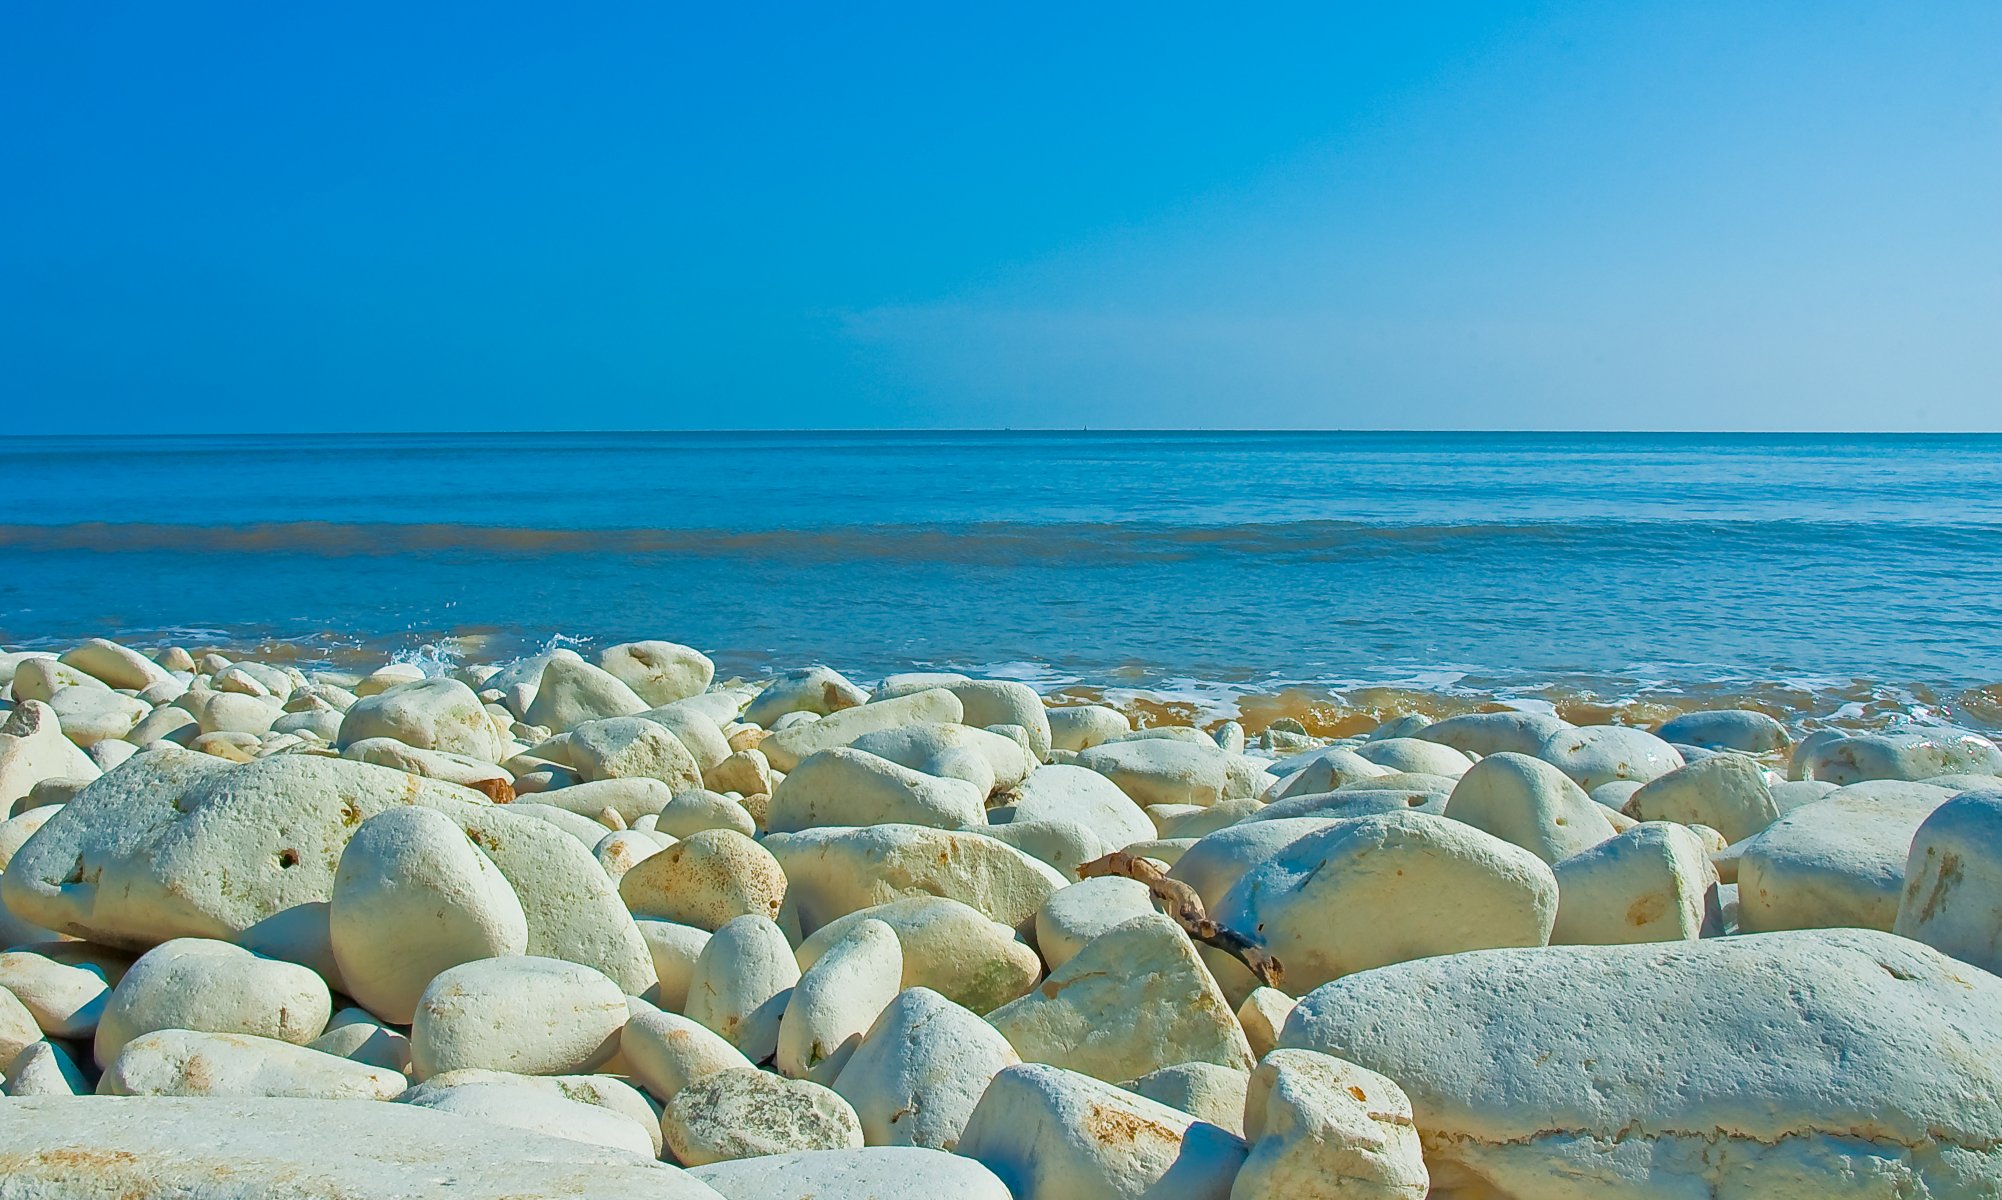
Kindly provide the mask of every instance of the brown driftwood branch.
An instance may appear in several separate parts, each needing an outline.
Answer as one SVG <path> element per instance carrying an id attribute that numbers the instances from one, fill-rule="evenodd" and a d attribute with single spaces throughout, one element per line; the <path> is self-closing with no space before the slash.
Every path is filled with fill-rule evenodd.
<path id="1" fill-rule="evenodd" d="M 1158 908 L 1178 923 L 1192 939 L 1226 952 L 1244 964 L 1266 986 L 1280 987 L 1283 976 L 1282 964 L 1242 933 L 1221 926 L 1208 916 L 1199 894 L 1187 884 L 1169 877 L 1155 861 L 1117 850 L 1078 867 L 1076 873 L 1081 878 L 1116 876 L 1137 880 L 1147 886 Z"/>

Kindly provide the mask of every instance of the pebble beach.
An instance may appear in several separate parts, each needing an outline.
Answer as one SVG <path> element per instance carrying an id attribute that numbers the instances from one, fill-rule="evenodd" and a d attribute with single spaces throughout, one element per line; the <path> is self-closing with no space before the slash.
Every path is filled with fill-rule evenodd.
<path id="1" fill-rule="evenodd" d="M 478 661 L 345 662 L 92 638 L 0 655 L 0 1197 L 585 1195 L 793 1200 L 1412 1197 L 1523 1200 L 1617 1197 L 1976 1197 L 2002 1192 L 2002 876 L 2002 748 L 1945 712 L 1804 720 L 1776 706 L 1604 711 L 1458 697 L 1450 709 L 1388 702 L 1326 715 L 1246 702 L 1234 720 L 949 671 L 855 675 L 813 664 L 724 679 L 700 649 L 655 639 Z"/>

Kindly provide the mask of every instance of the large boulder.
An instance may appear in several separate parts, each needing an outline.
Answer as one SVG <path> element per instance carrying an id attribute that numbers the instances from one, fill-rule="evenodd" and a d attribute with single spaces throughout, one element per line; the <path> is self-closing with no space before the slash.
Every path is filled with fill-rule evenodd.
<path id="1" fill-rule="evenodd" d="M 1908 782 L 1874 781 L 1847 786 L 1791 811 L 1737 849 L 1740 927 L 1746 932 L 1851 926 L 1888 931 L 1894 926 L 1905 885 L 1905 867 L 1913 839 L 1927 817 L 1954 794 L 1946 789 Z"/>
<path id="2" fill-rule="evenodd" d="M 1559 893 L 1559 906 L 1551 943 L 1614 944 L 1695 939 L 1705 933 L 1721 933 L 1716 874 L 1702 842 L 1684 825 L 1650 820 L 1554 865 Z"/>
<path id="3" fill-rule="evenodd" d="M 933 895 L 957 900 L 1010 927 L 1026 930 L 1048 896 L 1069 882 L 1054 869 L 1022 851 L 984 834 L 905 824 L 886 824 L 859 828 L 819 828 L 771 836 L 763 843 L 783 867 L 803 931 L 810 932 L 848 913 L 908 896 Z"/>
<path id="4" fill-rule="evenodd" d="M 647 640 L 607 646 L 599 655 L 599 667 L 626 684 L 648 705 L 658 707 L 701 694 L 707 689 L 714 676 L 714 664 L 707 656 L 690 647 L 669 641 Z"/>
<path id="5" fill-rule="evenodd" d="M 1414 731 L 1411 736 L 1446 745 L 1463 752 L 1485 756 L 1505 752 L 1534 756 L 1552 736 L 1568 728 L 1568 724 L 1553 714 L 1515 711 L 1462 714 L 1438 721 Z"/>
<path id="6" fill-rule="evenodd" d="M 463 683 L 447 678 L 429 678 L 393 686 L 382 692 L 358 700 L 342 717 L 336 743 L 342 747 L 367 739 L 389 737 L 414 748 L 462 755 L 485 762 L 495 762 L 502 756 L 503 741 L 476 694 Z"/>
<path id="7" fill-rule="evenodd" d="M 1534 755 L 1556 766 L 1587 791 L 1611 781 L 1625 779 L 1650 780 L 1686 764 L 1681 754 L 1672 746 L 1650 732 L 1627 726 L 1597 726 L 1565 728 L 1549 736 Z"/>
<path id="8" fill-rule="evenodd" d="M 107 1066 L 99 1085 L 99 1094 L 121 1096 L 294 1097 L 336 1100 L 354 1099 L 387 1101 L 403 1092 L 407 1083 L 401 1072 L 368 1065 L 276 1039 L 250 1035 L 201 1032 L 172 1028 L 147 1033 L 128 1042 Z"/>
<path id="9" fill-rule="evenodd" d="M 777 730 L 757 745 L 774 769 L 785 773 L 795 769 L 801 760 L 817 751 L 848 746 L 865 734 L 921 723 L 963 723 L 964 709 L 958 698 L 948 691 L 934 688 L 907 695 L 843 708 L 817 720 Z"/>
<path id="10" fill-rule="evenodd" d="M 8 714 L 0 725 L 0 813 L 8 812 L 40 782 L 50 779 L 77 778 L 96 779 L 101 771 L 83 750 L 63 735 L 58 717 L 48 705 L 38 700 L 26 700 Z"/>
<path id="11" fill-rule="evenodd" d="M 1905 871 L 1906 881 L 1892 930 L 1992 973 L 2002 973 L 2002 783 L 1994 790 L 1959 794 L 1928 814 L 1912 840 Z"/>
<path id="12" fill-rule="evenodd" d="M 501 1200 L 526 1196 L 589 1196 L 596 1200 L 719 1200 L 720 1194 L 678 1168 L 627 1153 L 428 1111 L 418 1106 L 355 1100 L 84 1097 L 11 1101 L 0 1105 L 0 1193 L 28 1200 L 91 1196 L 199 1196 L 207 1200 L 260 1200 L 278 1195 L 326 1200 L 338 1197 L 397 1197 L 401 1200 Z"/>
<path id="13" fill-rule="evenodd" d="M 1302 991 L 1343 976 L 1411 959 L 1500 946 L 1539 946 L 1548 940 L 1557 910 L 1557 883 L 1549 867 L 1529 851 L 1452 819 L 1405 811 L 1345 820 L 1296 840 L 1243 876 L 1212 914 L 1220 925 L 1249 935 L 1281 961 L 1287 990 Z"/>
<path id="14" fill-rule="evenodd" d="M 1393 1079 L 1408 1094 L 1436 1189 L 1517 1200 L 1655 1200 L 1660 1197 L 1977 1196 L 2002 1190 L 2002 982 L 1910 941 L 1874 931 L 1828 930 L 1637 946 L 1494 950 L 1404 963 L 1339 980 L 1305 996 L 1282 1032 L 1281 1043 L 1343 1058 Z"/>
<path id="15" fill-rule="evenodd" d="M 1758 834 L 1781 815 L 1758 762 L 1742 754 L 1723 753 L 1689 764 L 1645 783 L 1627 799 L 1621 810 L 1638 821 L 1665 821 L 1705 825 L 1720 832 L 1729 844 Z"/>
<path id="16" fill-rule="evenodd" d="M 840 747 L 814 753 L 798 763 L 773 792 L 764 823 L 770 833 L 788 833 L 816 827 L 864 826 L 888 823 L 923 825 L 947 829 L 986 824 L 984 804 L 989 787 L 958 778 L 949 778 L 923 772 L 855 747 Z"/>
<path id="17" fill-rule="evenodd" d="M 1292 1200 L 1316 1194 L 1338 1179 L 1341 1193 L 1378 1200 L 1424 1200 L 1431 1186 L 1409 1100 L 1395 1082 L 1357 1065 L 1308 1050 L 1286 1049 L 1270 1053 L 1251 1076 L 1243 1107 L 1245 1133 L 1251 1143 L 1248 1156 L 1233 1185 L 1232 1200 Z"/>
<path id="18" fill-rule="evenodd" d="M 104 1006 L 95 1034 L 95 1056 L 100 1065 L 109 1066 L 129 1041 L 150 1032 L 166 1029 L 253 1035 L 301 1045 L 321 1035 L 332 1012 L 330 991 L 321 977 L 298 965 L 262 957 L 229 943 L 190 938 L 169 941 L 141 956 L 121 978 Z"/>
<path id="19" fill-rule="evenodd" d="M 1558 768 L 1532 757 L 1504 752 L 1486 757 L 1466 771 L 1446 802 L 1444 815 L 1531 851 L 1549 864 L 1605 841 L 1615 833 L 1604 810 Z"/>
<path id="20" fill-rule="evenodd" d="M 803 971 L 792 989 L 781 1020 L 774 1065 L 784 1075 L 830 1084 L 880 1014 L 900 992 L 903 967 L 898 935 L 882 921 L 866 920 L 852 929 Z"/>
<path id="21" fill-rule="evenodd" d="M 863 734 L 851 744 L 854 750 L 864 751 L 926 774 L 969 782 L 978 787 L 984 797 L 998 788 L 1009 788 L 1021 782 L 1037 764 L 1018 741 L 989 730 L 961 724 L 923 723 Z"/>
<path id="22" fill-rule="evenodd" d="M 625 872 L 618 883 L 621 897 L 636 916 L 713 931 L 740 915 L 755 914 L 774 919 L 778 917 L 788 885 L 778 862 L 758 842 L 732 829 L 701 830 L 642 860 Z"/>
<path id="23" fill-rule="evenodd" d="M 562 732 L 589 721 L 637 714 L 652 707 L 619 678 L 572 655 L 552 655 L 542 669 L 533 700 L 522 715 L 528 724 Z"/>
<path id="24" fill-rule="evenodd" d="M 528 925 L 530 954 L 569 959 L 605 972 L 634 995 L 655 982 L 650 956 L 613 884 L 584 844 L 545 821 L 494 804 L 468 789 L 369 764 L 307 755 L 279 755 L 236 766 L 209 755 L 169 748 L 145 752 L 87 788 L 34 835 L 0 877 L 0 899 L 21 918 L 63 933 L 118 947 L 144 949 L 179 935 L 230 939 L 286 910 L 329 902 L 341 853 L 363 820 L 394 807 L 416 803 L 450 817 L 498 868 L 521 902 Z"/>
<path id="25" fill-rule="evenodd" d="M 1138 1077 L 1176 1063 L 1205 1062 L 1246 1070 L 1253 1064 L 1248 1045 L 1229 1004 L 1180 927 L 1165 915 L 1151 913 L 1129 919 L 1093 940 L 1027 994 L 989 1014 L 987 1020 L 1002 1033 L 1025 1061 L 1053 1063 L 1112 1082 Z"/>
<path id="26" fill-rule="evenodd" d="M 1048 760 L 1052 746 L 1052 735 L 1045 707 L 1039 694 L 1022 682 L 1003 680 L 964 680 L 945 683 L 943 687 L 959 699 L 963 708 L 962 723 L 976 727 L 1017 726 L 1025 732 L 1031 753 L 1036 760 Z"/>
<path id="27" fill-rule="evenodd" d="M 984 1014 L 1025 993 L 1042 973 L 1037 951 L 1018 938 L 1012 928 L 991 919 L 969 905 L 942 896 L 917 895 L 858 910 L 821 926 L 801 943 L 795 954 L 801 970 L 810 969 L 826 951 L 864 921 L 881 921 L 895 933 L 900 944 L 902 967 L 901 989 L 929 988 L 976 1013 Z"/>
<path id="28" fill-rule="evenodd" d="M 1986 737 L 1955 730 L 1915 731 L 1839 736 L 1804 741 L 1797 750 L 1796 763 L 1801 777 L 1844 785 L 1873 780 L 1916 781 L 1951 774 L 2002 775 L 2002 750 Z"/>
<path id="29" fill-rule="evenodd" d="M 1021 1060 L 1005 1038 L 989 1024 L 929 988 L 913 987 L 901 991 L 879 1015 L 840 1070 L 832 1086 L 855 1108 L 868 1146 L 916 1146 L 953 1151 L 978 1098 L 998 1071 Z"/>
<path id="30" fill-rule="evenodd" d="M 1656 731 L 1658 736 L 1672 744 L 1690 745 L 1713 750 L 1734 750 L 1755 754 L 1775 751 L 1785 748 L 1789 740 L 1784 726 L 1768 714 L 1752 710 L 1702 710 L 1682 714 L 1666 722 Z"/>
<path id="31" fill-rule="evenodd" d="M 1072 820 L 1092 830 L 1105 844 L 1117 848 L 1158 836 L 1154 825 L 1145 812 L 1104 774 L 1076 765 L 1054 764 L 1039 767 L 1014 787 L 1008 795 L 1014 810 L 1013 822 Z"/>
<path id="32" fill-rule="evenodd" d="M 619 987 L 603 974 L 577 964 L 549 958 L 514 956 L 464 963 L 440 973 L 423 989 L 410 1030 L 411 1070 L 418 1079 L 452 1070 L 479 1068 L 523 1074 L 548 1075 L 590 1072 L 617 1053 L 620 1033 L 630 1013 Z"/>
<path id="33" fill-rule="evenodd" d="M 834 1091 L 805 1080 L 789 1079 L 754 1069 L 735 1068 L 712 1073 L 683 1087 L 666 1106 L 660 1122 L 665 1140 L 679 1162 L 692 1167 L 727 1161 L 812 1150 L 860 1149 L 864 1140 L 854 1110 Z"/>
<path id="34" fill-rule="evenodd" d="M 1236 786 L 1230 757 L 1214 745 L 1159 738 L 1107 742 L 1078 754 L 1074 764 L 1104 774 L 1138 805 L 1167 804 L 1194 804 L 1206 807 L 1231 796 L 1252 794 L 1249 786 Z"/>

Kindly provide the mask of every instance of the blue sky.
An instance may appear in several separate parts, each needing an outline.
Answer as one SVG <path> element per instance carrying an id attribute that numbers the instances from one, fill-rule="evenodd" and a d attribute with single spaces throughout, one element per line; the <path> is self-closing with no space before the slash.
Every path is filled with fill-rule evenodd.
<path id="1" fill-rule="evenodd" d="M 2002 429 L 2002 4 L 1811 3 L 1284 5 L 123 5 L 17 0 L 0 12 L 0 92 L 7 185 L 0 189 L 0 385 L 13 431 L 865 427 Z"/>

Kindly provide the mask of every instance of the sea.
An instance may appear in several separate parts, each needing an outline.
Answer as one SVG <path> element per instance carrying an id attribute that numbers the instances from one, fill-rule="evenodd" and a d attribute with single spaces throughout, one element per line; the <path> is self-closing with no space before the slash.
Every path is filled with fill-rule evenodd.
<path id="1" fill-rule="evenodd" d="M 1107 699 L 1149 719 L 1296 719 L 1321 732 L 1363 728 L 1385 713 L 1504 706 L 1553 709 L 1575 719 L 1646 721 L 1692 708 L 1748 704 L 1795 723 L 2002 725 L 2002 436 L 1274 432 L 955 432 L 515 433 L 9 437 L 0 441 L 0 646 L 55 649 L 93 634 L 348 669 L 392 658 L 437 665 L 657 637 L 701 647 L 727 678 L 826 663 L 865 683 L 900 670 L 933 669 L 1023 680 L 1058 698 Z"/>

